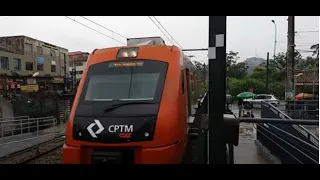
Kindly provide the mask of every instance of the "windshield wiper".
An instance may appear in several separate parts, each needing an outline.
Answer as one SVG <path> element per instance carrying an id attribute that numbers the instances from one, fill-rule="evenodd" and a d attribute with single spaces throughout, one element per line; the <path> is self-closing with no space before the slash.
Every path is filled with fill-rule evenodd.
<path id="1" fill-rule="evenodd" d="M 126 105 L 137 104 L 156 104 L 152 102 L 149 102 L 133 101 L 131 102 L 122 102 L 114 104 L 113 104 L 105 109 L 105 112 L 108 112 L 115 109 Z"/>

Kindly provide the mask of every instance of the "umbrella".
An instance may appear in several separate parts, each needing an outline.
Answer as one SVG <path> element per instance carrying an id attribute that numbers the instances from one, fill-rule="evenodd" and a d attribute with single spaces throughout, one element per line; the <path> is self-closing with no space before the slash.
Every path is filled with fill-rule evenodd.
<path id="1" fill-rule="evenodd" d="M 294 97 L 298 100 L 308 99 L 312 99 L 313 95 L 312 94 L 304 93 L 300 93 Z"/>
<path id="2" fill-rule="evenodd" d="M 243 92 L 239 94 L 238 93 L 237 98 L 242 99 L 247 99 L 256 97 L 256 94 L 255 94 L 251 92 Z"/>

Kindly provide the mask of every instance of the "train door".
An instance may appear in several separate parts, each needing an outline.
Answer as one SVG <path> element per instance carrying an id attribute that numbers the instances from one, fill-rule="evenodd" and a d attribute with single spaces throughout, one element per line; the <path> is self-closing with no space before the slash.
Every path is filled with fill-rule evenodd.
<path id="1" fill-rule="evenodd" d="M 190 83 L 190 73 L 189 69 L 186 69 L 186 78 L 187 82 L 186 80 L 187 88 L 187 102 L 188 112 L 188 116 L 191 116 L 192 115 L 191 110 L 191 98 Z"/>

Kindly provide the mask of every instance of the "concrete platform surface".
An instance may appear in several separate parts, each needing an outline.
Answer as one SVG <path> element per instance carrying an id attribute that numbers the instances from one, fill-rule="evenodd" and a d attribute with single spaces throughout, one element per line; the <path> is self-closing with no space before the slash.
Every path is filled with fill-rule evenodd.
<path id="1" fill-rule="evenodd" d="M 237 164 L 274 164 L 274 163 L 268 155 L 263 151 L 263 147 L 259 145 L 261 143 L 256 143 L 256 132 L 255 125 L 252 123 L 240 123 L 239 136 L 239 145 L 234 147 L 234 163 Z M 233 104 L 232 107 L 232 111 L 238 118 L 239 110 L 237 104 Z M 254 118 L 260 118 L 261 116 L 261 110 L 259 109 L 255 109 L 253 110 Z"/>

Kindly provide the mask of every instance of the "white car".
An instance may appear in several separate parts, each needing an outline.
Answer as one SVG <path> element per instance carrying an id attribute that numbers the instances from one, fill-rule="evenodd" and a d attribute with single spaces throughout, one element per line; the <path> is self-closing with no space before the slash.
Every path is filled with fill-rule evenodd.
<path id="1" fill-rule="evenodd" d="M 261 108 L 261 105 L 262 101 L 268 102 L 269 103 L 275 106 L 275 107 L 279 106 L 280 101 L 273 95 L 269 94 L 256 94 L 258 95 L 254 98 L 250 99 L 246 99 L 243 101 L 247 101 L 250 102 L 253 106 L 255 108 Z"/>

